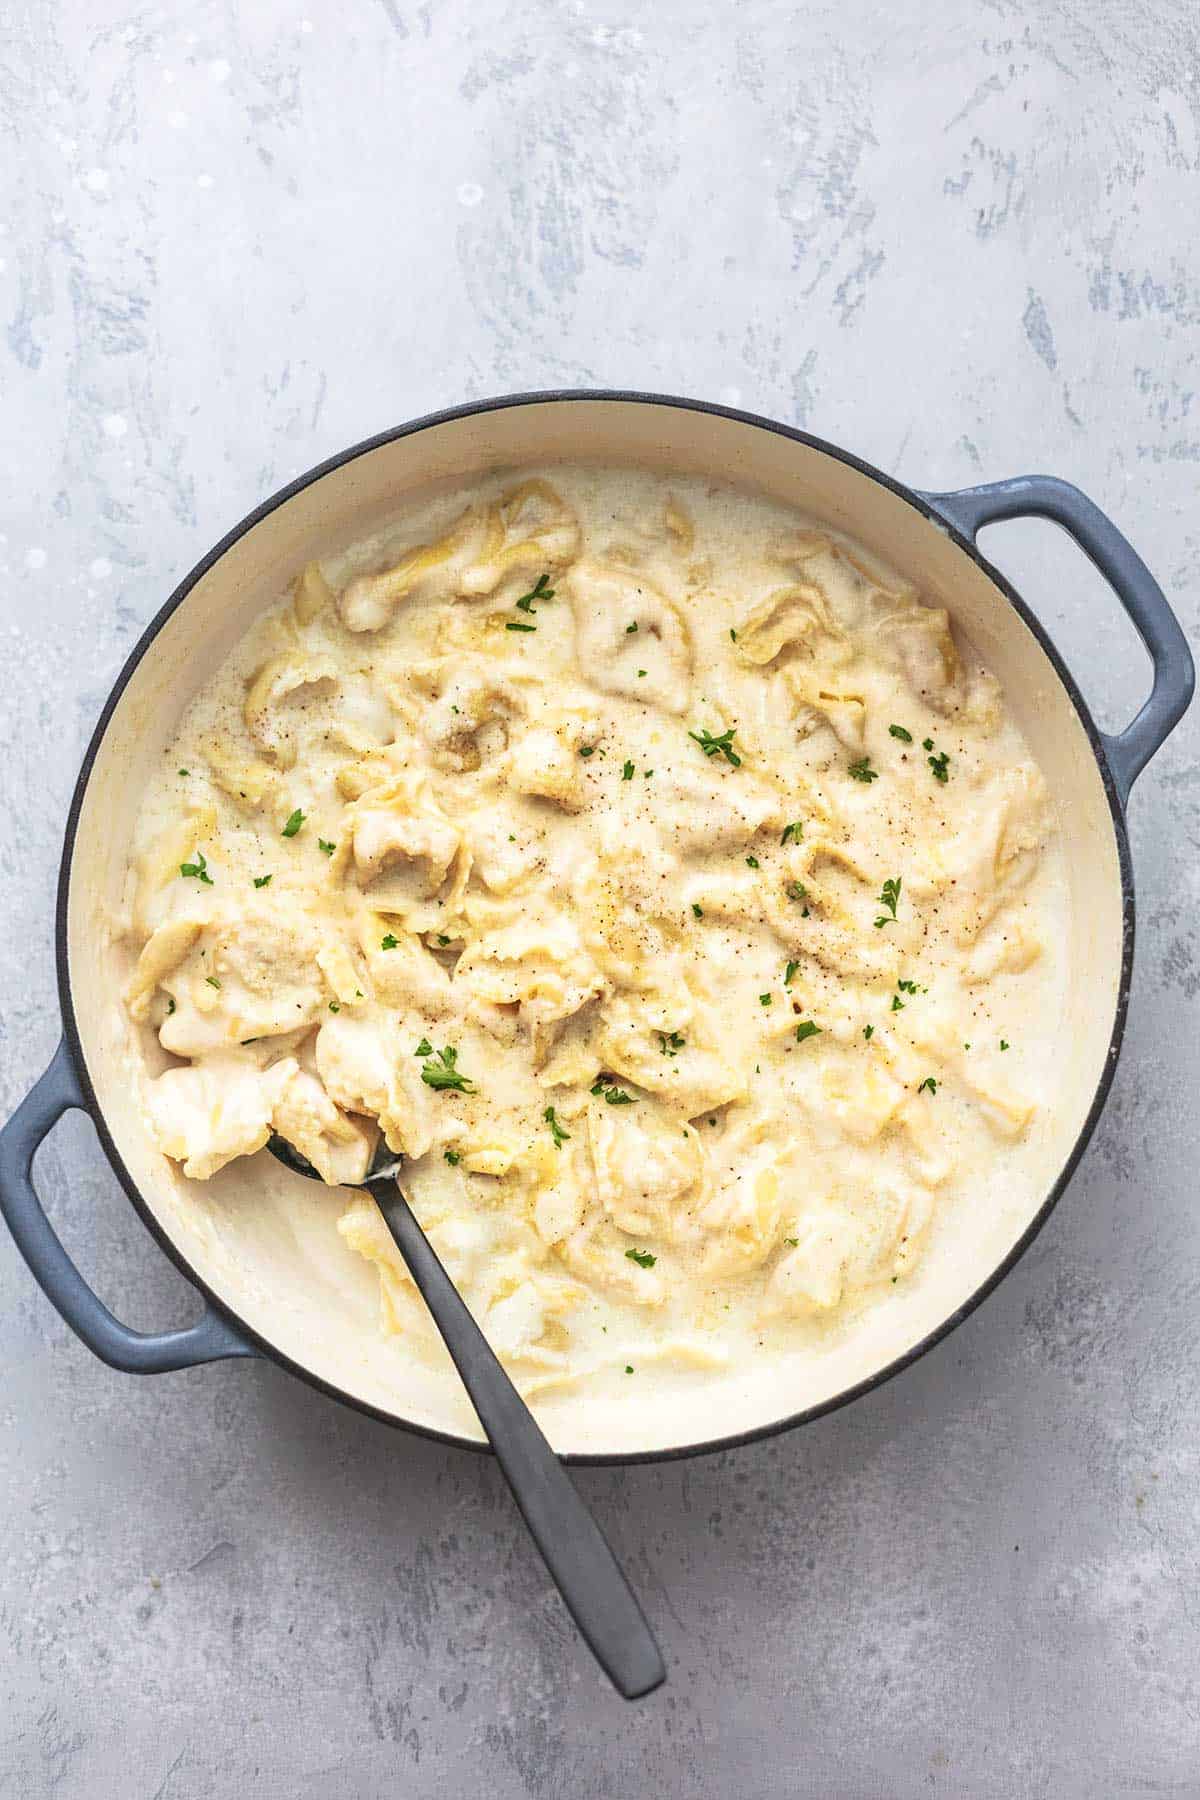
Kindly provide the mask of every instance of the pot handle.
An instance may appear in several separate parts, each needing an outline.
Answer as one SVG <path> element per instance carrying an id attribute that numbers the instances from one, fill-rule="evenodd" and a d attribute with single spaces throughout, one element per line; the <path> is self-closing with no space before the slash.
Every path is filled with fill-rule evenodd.
<path id="1" fill-rule="evenodd" d="M 209 1307 L 196 1325 L 161 1333 L 142 1333 L 121 1324 L 93 1292 L 71 1261 L 40 1204 L 31 1179 L 32 1162 L 39 1145 L 59 1118 L 71 1108 L 87 1110 L 84 1097 L 64 1039 L 44 1074 L 0 1132 L 0 1208 L 21 1253 L 37 1281 L 64 1320 L 92 1352 L 113 1368 L 132 1373 L 159 1373 L 231 1357 L 258 1355 L 255 1347 L 243 1340 L 221 1314 Z"/>
<path id="2" fill-rule="evenodd" d="M 1100 734 L 1121 803 L 1126 804 L 1132 784 L 1186 711 L 1194 690 L 1194 663 L 1181 627 L 1159 584 L 1117 526 L 1080 489 L 1057 477 L 1034 474 L 944 493 L 925 493 L 921 497 L 971 541 L 985 524 L 1026 516 L 1045 517 L 1065 529 L 1113 589 L 1151 656 L 1153 667 L 1153 690 L 1134 720 L 1120 734 Z"/>

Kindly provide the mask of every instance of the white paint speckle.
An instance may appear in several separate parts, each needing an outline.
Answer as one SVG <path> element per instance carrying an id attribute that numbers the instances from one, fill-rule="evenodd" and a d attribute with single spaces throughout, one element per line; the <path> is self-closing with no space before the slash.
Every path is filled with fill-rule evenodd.
<path id="1" fill-rule="evenodd" d="M 188 116 L 186 112 L 180 109 L 176 109 L 167 114 L 167 123 L 173 129 L 184 129 L 188 123 Z"/>
<path id="2" fill-rule="evenodd" d="M 231 65 L 225 59 L 218 59 L 209 64 L 209 74 L 212 80 L 217 83 L 223 83 L 227 81 L 231 73 Z"/>
<path id="3" fill-rule="evenodd" d="M 102 428 L 105 435 L 113 440 L 121 440 L 128 432 L 128 422 L 124 416 L 119 414 L 109 414 L 102 420 Z"/>
<path id="4" fill-rule="evenodd" d="M 83 179 L 85 187 L 91 192 L 100 193 L 108 191 L 110 183 L 109 174 L 103 168 L 95 167 L 87 171 Z"/>
<path id="5" fill-rule="evenodd" d="M 214 178 L 211 174 L 203 173 L 196 177 L 196 187 L 203 190 L 211 189 L 214 185 Z"/>
<path id="6" fill-rule="evenodd" d="M 472 182 L 466 182 L 459 185 L 456 191 L 456 196 L 460 204 L 466 207 L 472 208 L 479 205 L 484 196 L 484 190 L 479 184 Z"/>
<path id="7" fill-rule="evenodd" d="M 26 567 L 33 572 L 45 568 L 48 558 L 44 548 L 34 546 L 27 551 L 25 559 Z"/>
<path id="8" fill-rule="evenodd" d="M 89 573 L 95 580 L 103 580 L 112 574 L 112 565 L 109 559 L 101 556 L 92 560 L 89 567 Z"/>

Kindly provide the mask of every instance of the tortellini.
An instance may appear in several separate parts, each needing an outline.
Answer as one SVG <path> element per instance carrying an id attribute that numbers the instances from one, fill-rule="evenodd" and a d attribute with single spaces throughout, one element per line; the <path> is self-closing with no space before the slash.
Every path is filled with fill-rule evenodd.
<path id="1" fill-rule="evenodd" d="M 438 1252 L 525 1393 L 550 1396 L 651 1369 L 670 1379 L 710 1380 L 788 1330 L 810 1345 L 858 1305 L 899 1303 L 961 1189 L 1021 1150 L 1050 1088 L 1030 1042 L 1053 1018 L 1066 955 L 1052 801 L 988 674 L 938 607 L 845 540 L 762 500 L 646 475 L 553 466 L 430 497 L 378 536 L 281 573 L 281 597 L 192 707 L 147 799 L 126 893 L 129 1019 L 157 1039 L 144 1105 L 156 1142 L 187 1179 L 202 1180 L 281 1133 L 333 1185 L 359 1183 L 380 1143 L 405 1162 L 405 1184 Z M 373 1199 L 348 1192 L 339 1228 L 344 1245 L 378 1271 L 382 1328 L 426 1355 L 429 1322 Z"/>

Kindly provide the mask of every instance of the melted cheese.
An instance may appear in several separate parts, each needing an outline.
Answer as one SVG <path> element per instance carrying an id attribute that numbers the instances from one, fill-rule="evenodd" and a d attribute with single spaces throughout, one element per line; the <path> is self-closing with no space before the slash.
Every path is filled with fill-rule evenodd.
<path id="1" fill-rule="evenodd" d="M 144 803 L 134 855 L 129 1014 L 176 1062 L 144 1083 L 146 1117 L 162 1151 L 199 1181 L 281 1132 L 333 1183 L 359 1181 L 381 1136 L 406 1158 L 405 1185 L 440 1254 L 525 1391 L 580 1385 L 642 1365 L 707 1373 L 885 1300 L 892 1284 L 917 1279 L 926 1238 L 964 1196 L 989 1191 L 1054 1093 L 1052 1044 L 1067 972 L 1062 875 L 1050 796 L 989 675 L 940 608 L 835 533 L 745 494 L 620 472 L 558 467 L 413 505 L 393 529 L 280 578 L 288 588 L 191 708 Z M 348 1194 L 340 1235 L 381 1274 L 381 1325 L 426 1354 L 432 1331 L 373 1201 Z"/>

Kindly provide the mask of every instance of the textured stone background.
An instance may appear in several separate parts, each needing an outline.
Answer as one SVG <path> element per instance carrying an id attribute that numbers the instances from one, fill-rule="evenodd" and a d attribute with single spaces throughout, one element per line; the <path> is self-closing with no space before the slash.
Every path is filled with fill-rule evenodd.
<path id="1" fill-rule="evenodd" d="M 945 486 L 1042 467 L 1077 479 L 1129 529 L 1194 631 L 1200 573 L 1197 189 L 1200 41 L 1193 0 L 813 0 L 813 4 L 506 0 L 117 4 L 117 0 L 7 0 L 0 37 L 0 603 L 2 607 L 0 1109 L 16 1104 L 57 1040 L 50 905 L 62 823 L 85 738 L 130 644 L 181 573 L 261 496 L 344 444 L 427 408 L 506 389 L 605 382 L 717 397 L 812 427 L 917 484 Z M 610 1695 L 572 1636 L 490 1463 L 376 1428 L 262 1365 L 227 1365 L 142 1381 L 109 1373 L 75 1342 L 0 1240 L 0 1793 L 40 1800 L 443 1796 L 558 1797 L 1120 1796 L 1200 1793 L 1200 1223 L 1196 1205 L 1200 714 L 1193 714 L 1141 783 L 1132 819 L 1142 906 L 1136 988 L 1124 1057 L 1106 1117 L 1070 1191 L 1036 1248 L 969 1325 L 888 1388 L 797 1434 L 723 1458 L 579 1477 L 638 1580 L 672 1663 L 670 1685 L 632 1710 Z M 193 1303 L 133 1217 L 84 1122 L 63 1125 L 39 1161 L 53 1216 L 97 1289 L 133 1324 L 179 1323 Z M 987 540 L 1071 655 L 1103 721 L 1123 722 L 1146 684 L 1146 663 L 1103 585 L 1050 527 L 1005 526 Z"/>

